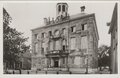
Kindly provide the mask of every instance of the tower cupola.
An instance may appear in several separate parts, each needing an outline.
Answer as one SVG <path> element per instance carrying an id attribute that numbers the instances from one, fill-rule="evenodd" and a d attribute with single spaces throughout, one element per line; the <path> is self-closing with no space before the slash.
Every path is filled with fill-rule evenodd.
<path id="1" fill-rule="evenodd" d="M 60 16 L 65 17 L 68 15 L 68 4 L 66 3 L 57 3 L 56 8 L 56 16 L 58 17 L 62 17 Z"/>

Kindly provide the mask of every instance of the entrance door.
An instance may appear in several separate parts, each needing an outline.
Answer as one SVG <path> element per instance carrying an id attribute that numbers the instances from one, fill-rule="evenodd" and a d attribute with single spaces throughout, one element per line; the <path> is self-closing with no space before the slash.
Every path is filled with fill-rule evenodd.
<path id="1" fill-rule="evenodd" d="M 58 60 L 55 60 L 54 65 L 54 67 L 58 67 Z"/>
<path id="2" fill-rule="evenodd" d="M 53 58 L 54 60 L 54 67 L 59 67 L 59 58 Z"/>

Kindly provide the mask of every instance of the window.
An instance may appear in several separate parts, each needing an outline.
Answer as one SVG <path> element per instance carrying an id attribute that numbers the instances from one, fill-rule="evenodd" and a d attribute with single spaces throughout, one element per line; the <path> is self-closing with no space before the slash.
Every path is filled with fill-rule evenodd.
<path id="1" fill-rule="evenodd" d="M 61 10 L 61 6 L 59 4 L 58 9 L 59 13 Z"/>
<path id="2" fill-rule="evenodd" d="M 74 26 L 72 27 L 71 28 L 71 32 L 75 32 L 76 31 L 76 27 Z"/>
<path id="3" fill-rule="evenodd" d="M 55 36 L 58 36 L 59 35 L 59 31 L 57 29 L 55 32 Z"/>
<path id="4" fill-rule="evenodd" d="M 35 39 L 38 39 L 38 34 L 33 35 L 35 36 Z"/>
<path id="5" fill-rule="evenodd" d="M 42 33 L 42 38 L 45 38 L 45 33 Z"/>
<path id="6" fill-rule="evenodd" d="M 50 30 L 49 32 L 49 36 L 52 36 L 52 32 Z"/>
<path id="7" fill-rule="evenodd" d="M 63 51 L 65 51 L 65 45 L 63 45 Z"/>
<path id="8" fill-rule="evenodd" d="M 62 30 L 64 36 L 66 33 L 66 29 L 64 28 Z"/>
<path id="9" fill-rule="evenodd" d="M 63 5 L 62 8 L 63 12 L 65 12 L 65 5 Z"/>
<path id="10" fill-rule="evenodd" d="M 55 50 L 60 50 L 60 43 L 58 39 L 56 42 L 55 40 Z"/>
<path id="11" fill-rule="evenodd" d="M 41 54 L 45 54 L 43 53 L 46 52 L 46 46 L 44 41 L 42 44 L 42 46 L 41 50 L 42 50 Z"/>
<path id="12" fill-rule="evenodd" d="M 87 36 L 83 36 L 82 38 L 81 36 L 81 49 L 87 49 L 88 43 L 87 44 L 88 40 L 87 42 Z"/>
<path id="13" fill-rule="evenodd" d="M 44 48 L 42 47 L 41 55 L 42 54 L 44 54 Z"/>
<path id="14" fill-rule="evenodd" d="M 87 30 L 87 23 L 80 25 L 82 26 L 82 30 Z"/>
<path id="15" fill-rule="evenodd" d="M 36 42 L 35 47 L 35 52 L 38 53 L 38 44 Z"/>
<path id="16" fill-rule="evenodd" d="M 63 57 L 63 64 L 65 64 L 65 57 Z"/>
<path id="17" fill-rule="evenodd" d="M 53 50 L 53 42 L 50 42 L 49 49 L 52 50 Z"/>
<path id="18" fill-rule="evenodd" d="M 83 62 L 81 60 L 80 57 L 75 57 L 74 60 L 74 64 L 77 65 L 81 65 L 79 64 Z M 78 63 L 78 61 L 79 61 L 79 62 Z"/>
<path id="19" fill-rule="evenodd" d="M 65 40 L 63 40 L 62 45 L 62 50 L 65 51 L 66 49 L 66 45 Z"/>
<path id="20" fill-rule="evenodd" d="M 71 50 L 75 50 L 76 46 L 76 38 L 71 38 L 70 42 L 71 44 Z"/>

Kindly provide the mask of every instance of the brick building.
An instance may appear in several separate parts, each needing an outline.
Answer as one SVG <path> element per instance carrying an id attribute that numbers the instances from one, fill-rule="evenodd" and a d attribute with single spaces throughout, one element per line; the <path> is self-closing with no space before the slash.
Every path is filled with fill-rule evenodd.
<path id="1" fill-rule="evenodd" d="M 41 27 L 33 29 L 32 30 L 32 69 L 36 69 L 55 68 L 87 68 L 85 67 L 96 68 L 97 66 L 97 60 L 98 62 L 97 55 L 98 43 L 99 37 L 94 13 L 92 14 L 88 14 L 84 12 L 85 8 L 85 6 L 82 6 L 81 9 L 81 13 L 75 14 L 77 15 L 71 15 L 71 17 L 68 13 L 68 4 L 66 3 L 58 3 L 56 6 L 56 19 L 52 18 L 52 20 L 49 19 L 51 18 L 44 18 L 44 21 L 45 25 Z"/>

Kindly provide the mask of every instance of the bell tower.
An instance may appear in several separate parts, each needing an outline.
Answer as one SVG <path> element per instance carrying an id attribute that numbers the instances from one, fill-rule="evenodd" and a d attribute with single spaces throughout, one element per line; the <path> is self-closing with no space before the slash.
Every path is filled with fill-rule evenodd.
<path id="1" fill-rule="evenodd" d="M 68 16 L 68 4 L 66 3 L 57 3 L 56 8 L 56 17 L 62 17 L 60 16 L 64 17 Z"/>

